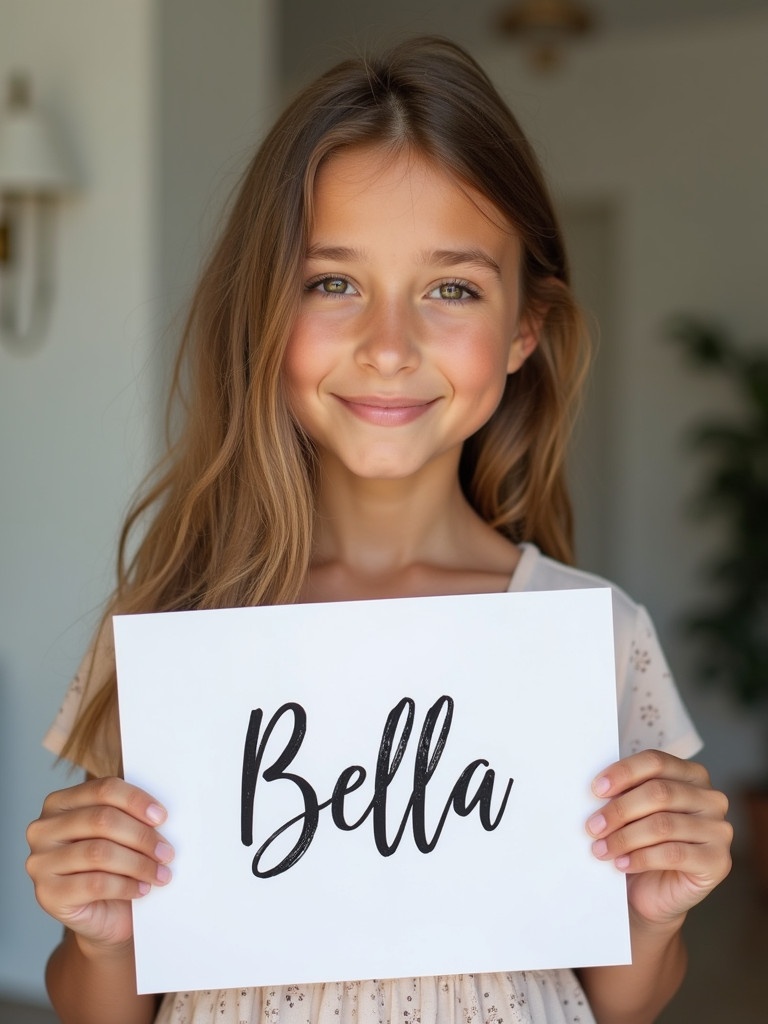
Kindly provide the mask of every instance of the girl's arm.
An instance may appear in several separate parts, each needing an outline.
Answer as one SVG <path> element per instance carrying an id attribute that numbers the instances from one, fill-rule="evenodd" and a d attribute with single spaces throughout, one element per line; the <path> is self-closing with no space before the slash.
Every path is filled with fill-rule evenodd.
<path id="1" fill-rule="evenodd" d="M 157 997 L 137 994 L 135 983 L 131 900 L 147 893 L 153 885 L 163 885 L 171 878 L 167 865 L 174 853 L 154 828 L 165 819 L 165 811 L 146 793 L 118 778 L 92 779 L 71 788 L 51 794 L 45 801 L 40 818 L 30 824 L 27 834 L 31 852 L 26 867 L 35 885 L 36 896 L 43 909 L 66 926 L 64 939 L 51 956 L 46 976 L 49 996 L 63 1024 L 150 1024 L 157 1011 Z"/>
<path id="2" fill-rule="evenodd" d="M 651 1024 L 677 991 L 685 974 L 687 963 L 687 954 L 679 927 L 674 926 L 672 931 L 636 929 L 631 923 L 630 927 L 633 962 L 631 966 L 594 967 L 581 969 L 578 973 L 598 1024 Z"/>
<path id="3" fill-rule="evenodd" d="M 50 998 L 62 1024 L 150 1024 L 155 1018 L 159 1003 L 155 995 L 138 996 L 136 992 L 135 969 L 132 940 L 122 948 L 106 949 L 94 947 L 67 929 L 63 941 L 53 952 L 48 962 L 46 974 L 46 983 Z"/>
<path id="4" fill-rule="evenodd" d="M 712 788 L 708 774 L 701 765 L 650 749 L 612 764 L 593 784 L 594 793 L 608 801 L 586 824 L 593 839 L 593 852 L 599 859 L 612 861 L 627 876 L 632 952 L 632 966 L 585 968 L 579 973 L 598 1024 L 650 1024 L 678 989 L 686 969 L 686 953 L 680 930 L 688 910 L 702 900 L 729 873 L 732 828 L 725 819 L 728 804 L 725 796 Z"/>

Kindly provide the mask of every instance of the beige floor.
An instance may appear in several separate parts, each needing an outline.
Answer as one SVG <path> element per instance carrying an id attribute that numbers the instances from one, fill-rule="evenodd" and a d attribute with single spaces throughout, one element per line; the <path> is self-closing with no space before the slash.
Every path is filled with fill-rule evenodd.
<path id="1" fill-rule="evenodd" d="M 659 1019 L 658 1024 L 766 1024 L 768 1020 L 768 998 L 766 994 L 766 976 L 768 972 L 768 898 L 759 899 L 747 867 L 740 865 L 714 894 L 689 916 L 687 935 L 691 958 L 688 975 L 679 994 Z M 56 1017 L 48 1010 L 0 1002 L 0 1024 L 56 1024 Z"/>

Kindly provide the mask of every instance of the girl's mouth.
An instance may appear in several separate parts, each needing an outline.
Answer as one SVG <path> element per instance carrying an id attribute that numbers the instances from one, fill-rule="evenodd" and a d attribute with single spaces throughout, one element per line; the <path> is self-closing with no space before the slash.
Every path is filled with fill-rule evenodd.
<path id="1" fill-rule="evenodd" d="M 405 396 L 355 396 L 343 397 L 335 394 L 338 401 L 352 414 L 364 422 L 380 426 L 397 426 L 409 424 L 427 412 L 439 400 L 417 398 Z"/>

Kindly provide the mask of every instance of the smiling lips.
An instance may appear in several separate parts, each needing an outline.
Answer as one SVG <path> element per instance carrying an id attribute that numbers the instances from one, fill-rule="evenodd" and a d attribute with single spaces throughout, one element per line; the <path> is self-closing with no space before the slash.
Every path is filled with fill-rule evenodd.
<path id="1" fill-rule="evenodd" d="M 390 398 L 375 396 L 356 396 L 344 397 L 336 395 L 336 397 L 348 411 L 364 422 L 380 426 L 398 426 L 411 423 L 429 410 L 438 399 L 429 400 L 399 396 Z"/>

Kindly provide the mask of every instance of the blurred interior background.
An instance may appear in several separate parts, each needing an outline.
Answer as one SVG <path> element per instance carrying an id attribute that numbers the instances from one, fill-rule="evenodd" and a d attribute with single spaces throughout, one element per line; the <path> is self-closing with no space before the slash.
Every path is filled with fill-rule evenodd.
<path id="1" fill-rule="evenodd" d="M 768 121 L 768 1 L 759 0 L 591 0 L 592 28 L 547 50 L 499 29 L 499 15 L 522 6 L 502 0 L 387 0 L 323 0 L 0 0 L 0 88 L 16 73 L 28 74 L 34 101 L 56 129 L 75 185 L 61 200 L 51 241 L 53 296 L 47 328 L 27 344 L 5 337 L 0 356 L 0 998 L 44 1005 L 43 964 L 60 931 L 36 905 L 24 868 L 24 829 L 47 793 L 69 781 L 39 744 L 78 662 L 112 582 L 116 532 L 130 495 L 161 446 L 163 391 L 176 335 L 176 322 L 225 201 L 259 136 L 297 86 L 348 53 L 421 31 L 444 34 L 467 46 L 493 77 L 535 144 L 551 182 L 569 240 L 577 290 L 599 327 L 598 353 L 572 469 L 578 516 L 580 565 L 612 578 L 649 607 L 688 705 L 706 741 L 704 758 L 716 783 L 733 797 L 736 828 L 742 821 L 740 787 L 764 767 L 766 732 L 755 715 L 694 681 L 695 649 L 679 627 L 682 615 L 702 593 L 700 566 L 720 538 L 718 522 L 697 523 L 689 508 L 701 468 L 684 443 L 687 428 L 707 413 L 733 408 L 734 397 L 722 380 L 693 373 L 665 338 L 669 318 L 683 313 L 718 322 L 739 338 L 768 345 Z M 729 881 L 719 904 L 745 937 L 737 947 L 740 964 L 768 952 L 765 918 L 756 919 L 749 879 Z M 751 1006 L 739 1013 L 711 1019 L 763 1020 Z M 664 1019 L 705 1021 L 697 1010 Z M 726 944 L 722 921 L 707 926 Z M 738 829 L 737 853 L 746 859 L 743 830 Z"/>

